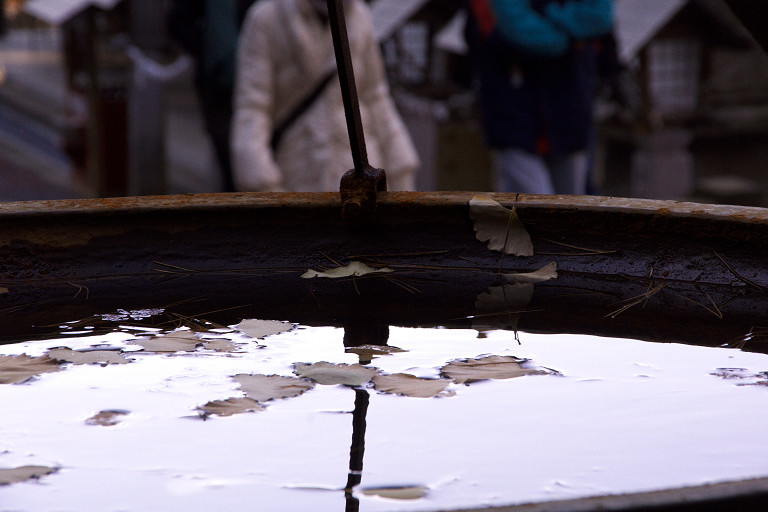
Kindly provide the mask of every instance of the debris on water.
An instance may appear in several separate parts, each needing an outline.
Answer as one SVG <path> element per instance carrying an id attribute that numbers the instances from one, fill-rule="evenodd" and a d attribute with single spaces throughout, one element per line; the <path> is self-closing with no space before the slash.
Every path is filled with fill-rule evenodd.
<path id="1" fill-rule="evenodd" d="M 25 382 L 34 377 L 44 373 L 60 371 L 60 366 L 58 362 L 49 356 L 31 357 L 25 354 L 10 356 L 0 355 L 0 384 L 17 384 Z"/>
<path id="2" fill-rule="evenodd" d="M 558 275 L 557 270 L 557 262 L 553 262 L 535 271 L 518 273 L 510 273 L 502 274 L 507 280 L 518 283 L 538 283 L 547 281 L 557 279 Z"/>
<path id="3" fill-rule="evenodd" d="M 13 484 L 39 478 L 56 472 L 57 468 L 30 465 L 13 468 L 0 468 L 0 486 Z"/>
<path id="4" fill-rule="evenodd" d="M 225 352 L 229 353 L 236 352 L 241 349 L 239 345 L 230 341 L 223 339 L 203 339 L 203 347 L 207 350 L 218 352 Z"/>
<path id="5" fill-rule="evenodd" d="M 261 402 L 278 399 L 296 397 L 315 386 L 311 381 L 288 376 L 255 374 L 257 375 L 238 374 L 232 378 L 239 383 L 242 389 L 248 397 Z"/>
<path id="6" fill-rule="evenodd" d="M 380 374 L 373 378 L 374 386 L 377 391 L 411 397 L 422 398 L 446 397 L 456 395 L 453 391 L 446 389 L 451 382 L 443 379 L 434 379 L 418 377 L 404 373 L 395 373 L 397 374 L 386 375 Z"/>
<path id="7" fill-rule="evenodd" d="M 318 271 L 311 269 L 301 275 L 302 278 L 309 279 L 318 277 L 323 278 L 333 278 L 356 277 L 377 273 L 389 273 L 394 271 L 386 267 L 374 268 L 369 266 L 359 261 L 354 261 L 346 265 L 324 271 Z"/>
<path id="8" fill-rule="evenodd" d="M 390 487 L 372 488 L 363 488 L 360 492 L 366 496 L 374 496 L 396 500 L 417 500 L 426 497 L 428 493 L 428 486 L 417 486 Z"/>
<path id="9" fill-rule="evenodd" d="M 111 364 L 126 364 L 131 361 L 125 358 L 120 352 L 112 350 L 84 350 L 76 351 L 66 347 L 53 348 L 48 350 L 47 355 L 53 359 L 65 363 L 71 363 L 80 365 L 91 364 L 98 364 L 104 366 Z"/>
<path id="10" fill-rule="evenodd" d="M 235 328 L 248 337 L 260 339 L 270 336 L 293 330 L 296 325 L 289 323 L 280 321 L 253 319 L 244 319 Z"/>
<path id="11" fill-rule="evenodd" d="M 491 379 L 507 379 L 521 377 L 527 375 L 538 375 L 557 374 L 557 372 L 531 367 L 531 361 L 511 356 L 487 356 L 481 358 L 473 359 L 455 360 L 441 368 L 441 374 L 458 384 L 462 384 Z"/>
<path id="12" fill-rule="evenodd" d="M 299 377 L 308 378 L 322 385 L 336 385 L 359 386 L 368 382 L 378 373 L 376 369 L 363 366 L 359 364 L 347 364 L 345 363 L 335 364 L 323 361 L 315 363 L 294 363 L 294 371 Z"/>
<path id="13" fill-rule="evenodd" d="M 102 320 L 113 322 L 120 322 L 128 320 L 141 320 L 163 314 L 165 310 L 163 309 L 149 309 L 131 310 L 119 309 L 114 313 L 110 313 L 101 315 Z"/>
<path id="14" fill-rule="evenodd" d="M 254 399 L 247 397 L 235 397 L 222 400 L 217 400 L 211 401 L 202 406 L 197 407 L 203 417 L 211 415 L 216 415 L 225 417 L 240 413 L 262 411 L 266 409 L 266 407 Z"/>
<path id="15" fill-rule="evenodd" d="M 344 352 L 357 354 L 360 360 L 369 361 L 381 356 L 405 352 L 403 349 L 387 345 L 359 345 L 361 346 L 349 347 L 346 348 Z"/>
<path id="16" fill-rule="evenodd" d="M 127 415 L 130 411 L 122 410 L 104 410 L 85 420 L 85 424 L 93 426 L 114 426 L 120 423 L 122 417 Z"/>
<path id="17" fill-rule="evenodd" d="M 740 386 L 757 385 L 768 386 L 768 371 L 758 372 L 757 373 L 744 368 L 719 368 L 714 372 L 710 374 L 714 376 L 729 380 L 736 380 L 741 381 L 736 384 Z"/>
<path id="18" fill-rule="evenodd" d="M 168 334 L 154 337 L 150 339 L 138 339 L 132 343 L 142 347 L 148 352 L 164 353 L 187 352 L 191 352 L 196 350 L 198 346 L 202 345 L 203 341 L 190 331 L 178 331 Z"/>

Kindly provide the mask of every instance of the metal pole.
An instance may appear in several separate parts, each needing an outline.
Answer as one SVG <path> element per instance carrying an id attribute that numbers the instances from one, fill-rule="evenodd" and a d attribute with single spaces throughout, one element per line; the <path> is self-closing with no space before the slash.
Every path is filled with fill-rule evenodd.
<path id="1" fill-rule="evenodd" d="M 349 44 L 343 5 L 343 0 L 327 0 L 328 12 L 334 45 L 334 49 L 346 118 L 349 137 L 355 171 L 358 177 L 361 177 L 365 169 L 369 165 L 363 129 Z"/>
<path id="2" fill-rule="evenodd" d="M 354 167 L 342 177 L 340 187 L 342 206 L 342 216 L 348 218 L 357 217 L 374 212 L 376 208 L 377 192 L 386 190 L 386 177 L 383 169 L 376 169 L 370 166 L 368 159 L 350 50 L 343 5 L 343 0 L 327 0 L 327 6 L 345 113 Z"/>

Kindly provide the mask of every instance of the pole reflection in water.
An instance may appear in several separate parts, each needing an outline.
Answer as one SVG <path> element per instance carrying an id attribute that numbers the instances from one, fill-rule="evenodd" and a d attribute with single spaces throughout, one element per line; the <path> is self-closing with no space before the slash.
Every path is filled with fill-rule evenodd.
<path id="1" fill-rule="evenodd" d="M 346 512 L 358 512 L 360 504 L 358 499 L 353 496 L 354 487 L 360 484 L 362 479 L 363 462 L 365 445 L 366 417 L 369 401 L 369 393 L 364 389 L 355 389 L 355 405 L 353 413 L 353 430 L 350 454 L 349 470 L 348 479 L 345 488 Z"/>

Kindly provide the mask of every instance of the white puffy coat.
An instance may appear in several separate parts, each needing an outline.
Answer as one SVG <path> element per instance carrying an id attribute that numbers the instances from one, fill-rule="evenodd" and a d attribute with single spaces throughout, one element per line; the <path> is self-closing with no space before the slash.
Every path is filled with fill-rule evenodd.
<path id="1" fill-rule="evenodd" d="M 232 150 L 234 177 L 238 191 L 338 191 L 341 175 L 353 167 L 344 111 L 338 78 L 334 77 L 314 103 L 284 134 L 274 156 L 270 146 L 273 126 L 281 120 L 336 66 L 329 26 L 321 21 L 307 0 L 260 0 L 248 11 L 239 44 L 232 133 Z M 416 151 L 390 96 L 379 46 L 376 40 L 368 6 L 358 0 L 345 3 L 348 34 L 369 160 L 372 166 L 385 169 L 389 190 L 413 190 L 415 171 L 419 164 Z"/>

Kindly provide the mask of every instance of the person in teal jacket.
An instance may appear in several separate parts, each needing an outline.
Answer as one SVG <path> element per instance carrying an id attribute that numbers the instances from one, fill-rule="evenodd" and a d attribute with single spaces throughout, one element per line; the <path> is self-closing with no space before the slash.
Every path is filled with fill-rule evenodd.
<path id="1" fill-rule="evenodd" d="M 479 87 L 479 100 L 486 141 L 492 149 L 498 191 L 549 194 L 585 194 L 587 187 L 588 161 L 587 149 L 593 139 L 593 105 L 599 83 L 598 66 L 601 39 L 611 35 L 613 29 L 614 7 L 612 0 L 469 0 L 470 13 L 466 34 Z"/>

